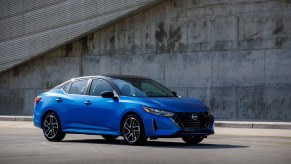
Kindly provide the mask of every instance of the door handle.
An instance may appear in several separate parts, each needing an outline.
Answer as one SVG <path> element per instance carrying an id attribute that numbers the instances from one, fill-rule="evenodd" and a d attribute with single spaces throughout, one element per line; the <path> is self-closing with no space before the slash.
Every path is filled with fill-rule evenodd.
<path id="1" fill-rule="evenodd" d="M 61 98 L 57 98 L 56 100 L 57 102 L 61 102 L 63 100 Z"/>
<path id="2" fill-rule="evenodd" d="M 88 105 L 92 104 L 91 101 L 85 101 L 84 104 Z"/>

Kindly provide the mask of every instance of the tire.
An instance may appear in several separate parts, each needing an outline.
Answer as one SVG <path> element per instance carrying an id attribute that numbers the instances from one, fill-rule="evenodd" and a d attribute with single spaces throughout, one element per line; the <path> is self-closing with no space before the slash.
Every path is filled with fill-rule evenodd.
<path id="1" fill-rule="evenodd" d="M 201 142 L 204 138 L 202 137 L 196 136 L 193 136 L 189 137 L 182 137 L 182 139 L 185 143 L 190 144 L 197 144 Z"/>
<path id="2" fill-rule="evenodd" d="M 137 145 L 145 143 L 145 142 L 147 138 L 145 137 L 144 128 L 143 124 L 140 118 L 136 115 L 132 114 L 127 116 L 122 123 L 122 134 L 124 138 L 124 139 L 128 144 L 133 145 Z"/>
<path id="3" fill-rule="evenodd" d="M 106 135 L 102 135 L 103 138 L 108 141 L 114 141 L 117 137 L 118 139 L 118 136 Z"/>
<path id="4" fill-rule="evenodd" d="M 59 118 L 57 115 L 57 114 L 51 112 L 46 114 L 42 122 L 42 127 L 45 138 L 49 141 L 61 141 L 65 136 L 67 134 L 61 131 L 61 126 Z"/>

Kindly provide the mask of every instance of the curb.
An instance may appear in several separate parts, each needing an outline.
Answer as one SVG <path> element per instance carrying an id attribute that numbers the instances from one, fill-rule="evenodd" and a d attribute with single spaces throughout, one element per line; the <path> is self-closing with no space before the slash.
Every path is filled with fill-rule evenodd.
<path id="1" fill-rule="evenodd" d="M 0 121 L 32 121 L 32 116 L 0 116 Z"/>
<path id="2" fill-rule="evenodd" d="M 291 129 L 291 122 L 258 122 L 240 121 L 215 121 L 215 127 L 220 127 L 237 128 L 245 128 L 262 129 Z"/>
<path id="3" fill-rule="evenodd" d="M 291 122 L 270 122 L 248 121 L 215 121 L 215 127 L 219 127 L 236 128 L 243 128 L 260 129 L 291 129 Z M 32 121 L 32 116 L 0 116 L 0 121 Z"/>

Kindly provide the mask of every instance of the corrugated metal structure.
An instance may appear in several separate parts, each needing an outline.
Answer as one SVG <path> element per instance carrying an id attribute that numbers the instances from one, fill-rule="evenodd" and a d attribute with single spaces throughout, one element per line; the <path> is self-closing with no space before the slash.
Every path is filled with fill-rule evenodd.
<path id="1" fill-rule="evenodd" d="M 29 0 L 25 1 L 11 0 L 0 0 L 0 72 L 8 69 L 58 47 L 88 33 L 98 29 L 127 16 L 147 7 L 160 2 L 160 0 Z"/>

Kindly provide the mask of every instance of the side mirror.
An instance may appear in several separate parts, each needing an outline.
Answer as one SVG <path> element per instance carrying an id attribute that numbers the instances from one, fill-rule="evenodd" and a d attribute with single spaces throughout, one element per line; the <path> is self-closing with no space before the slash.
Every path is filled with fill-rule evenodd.
<path id="1" fill-rule="evenodd" d="M 113 92 L 105 91 L 101 93 L 102 98 L 114 98 L 114 93 Z"/>
<path id="2" fill-rule="evenodd" d="M 177 93 L 174 91 L 172 91 L 173 95 L 176 97 L 177 97 Z"/>

